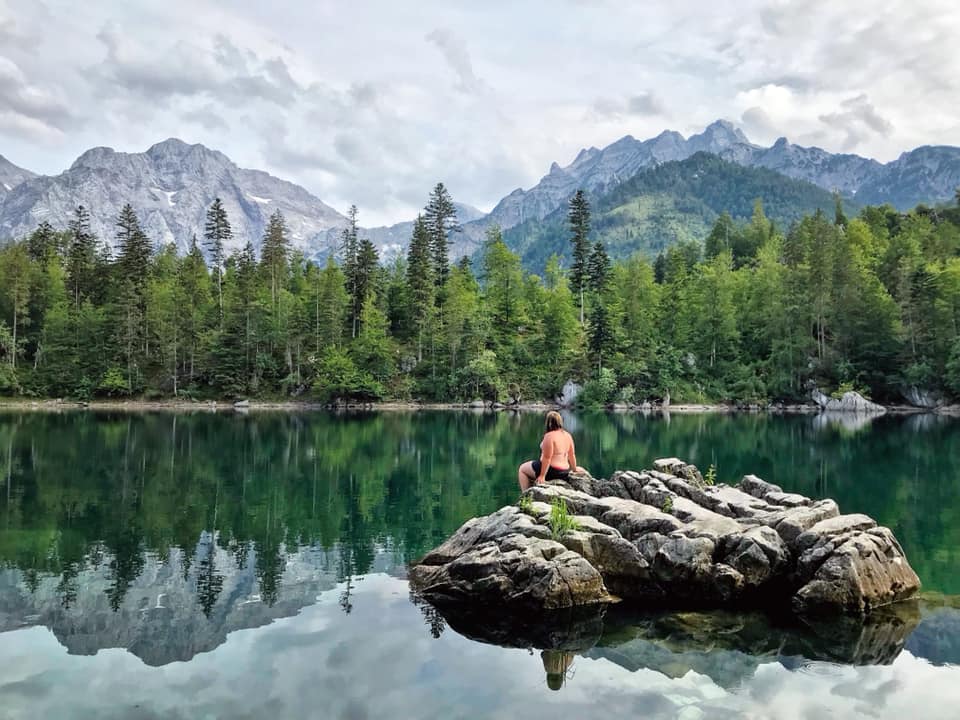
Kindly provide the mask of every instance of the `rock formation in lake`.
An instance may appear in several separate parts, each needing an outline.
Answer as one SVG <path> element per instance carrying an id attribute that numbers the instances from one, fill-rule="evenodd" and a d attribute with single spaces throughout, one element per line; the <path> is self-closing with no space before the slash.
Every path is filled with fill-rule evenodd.
<path id="1" fill-rule="evenodd" d="M 707 484 L 697 468 L 674 458 L 656 460 L 654 470 L 617 472 L 609 479 L 596 479 L 586 474 L 572 474 L 569 480 L 531 488 L 525 508 L 507 506 L 487 516 L 469 520 L 456 533 L 411 568 L 409 578 L 414 591 L 436 606 L 475 604 L 513 608 L 555 609 L 608 602 L 617 599 L 657 605 L 714 607 L 743 605 L 788 606 L 800 614 L 862 613 L 913 596 L 921 585 L 892 532 L 863 514 L 841 515 L 833 499 L 814 501 L 748 475 L 737 487 Z M 550 527 L 552 504 L 565 504 L 579 527 L 561 534 Z"/>

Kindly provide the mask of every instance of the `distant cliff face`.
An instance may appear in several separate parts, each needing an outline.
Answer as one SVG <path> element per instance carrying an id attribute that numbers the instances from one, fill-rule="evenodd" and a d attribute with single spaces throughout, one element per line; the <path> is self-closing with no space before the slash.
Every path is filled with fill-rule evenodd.
<path id="1" fill-rule="evenodd" d="M 333 227 L 341 227 L 347 219 L 299 186 L 259 171 L 240 168 L 221 152 L 171 139 L 150 147 L 145 153 L 120 153 L 108 148 L 94 148 L 81 155 L 66 172 L 56 176 L 33 177 L 13 187 L 0 206 L 0 237 L 20 237 L 32 231 L 40 222 L 47 220 L 57 227 L 65 227 L 79 204 L 90 210 L 93 230 L 101 239 L 112 241 L 115 235 L 115 222 L 121 208 L 128 202 L 134 207 L 146 231 L 155 244 L 175 243 L 180 250 L 187 248 L 193 234 L 202 239 L 206 211 L 215 198 L 221 198 L 227 210 L 234 234 L 233 249 L 243 246 L 248 239 L 258 246 L 268 218 L 277 208 L 284 213 L 293 246 L 311 254 L 318 237 Z"/>
<path id="2" fill-rule="evenodd" d="M 922 147 L 902 155 L 898 160 L 885 164 L 853 154 L 834 154 L 819 148 L 794 145 L 782 137 L 768 148 L 755 145 L 737 128 L 727 121 L 716 121 L 699 134 L 686 139 L 678 133 L 669 130 L 654 138 L 642 141 L 627 136 L 601 150 L 591 148 L 582 150 L 571 164 L 562 168 L 555 163 L 540 182 L 529 190 L 515 190 L 499 202 L 487 217 L 468 227 L 468 232 L 476 236 L 480 229 L 495 223 L 505 230 L 532 219 L 542 219 L 566 203 L 575 191 L 582 188 L 598 196 L 644 170 L 668 161 L 687 159 L 698 152 L 707 152 L 743 166 L 768 168 L 791 178 L 808 181 L 824 189 L 855 197 L 859 204 L 890 203 L 902 210 L 912 209 L 916 204 L 951 200 L 960 182 L 960 147 Z"/>
<path id="3" fill-rule="evenodd" d="M 27 180 L 36 177 L 35 173 L 17 166 L 0 155 L 0 203 L 2 203 L 6 195 L 16 187 Z"/>

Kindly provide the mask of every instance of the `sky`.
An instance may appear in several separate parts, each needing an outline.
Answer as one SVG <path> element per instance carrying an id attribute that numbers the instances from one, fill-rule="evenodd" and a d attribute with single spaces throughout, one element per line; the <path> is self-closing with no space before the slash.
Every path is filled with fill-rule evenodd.
<path id="1" fill-rule="evenodd" d="M 310 2 L 238 0 L 99 0 L 88 4 L 55 0 L 0 0 L 0 154 L 18 165 L 47 175 L 64 171 L 81 152 L 99 144 L 134 153 L 171 136 L 221 150 L 241 166 L 262 169 L 300 184 L 340 211 L 356 203 L 364 226 L 410 219 L 438 180 L 446 184 L 455 199 L 488 210 L 513 188 L 534 186 L 554 160 L 566 166 L 582 147 L 602 147 L 627 134 L 644 139 L 669 128 L 689 136 L 719 117 L 734 122 L 756 143 L 767 145 L 782 135 L 797 143 L 889 161 L 923 143 L 960 145 L 960 5 L 953 0 L 804 0 L 797 2 L 703 0 L 487 0 L 483 2 L 363 0 Z"/>

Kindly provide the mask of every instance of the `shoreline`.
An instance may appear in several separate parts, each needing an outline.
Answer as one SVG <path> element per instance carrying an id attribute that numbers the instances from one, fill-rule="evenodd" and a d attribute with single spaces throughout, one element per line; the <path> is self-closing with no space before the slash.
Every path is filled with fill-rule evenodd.
<path id="1" fill-rule="evenodd" d="M 504 412 L 545 412 L 552 409 L 577 411 L 578 408 L 543 402 L 521 403 L 516 405 L 463 403 L 425 403 L 394 401 L 375 403 L 357 403 L 342 405 L 332 405 L 308 401 L 242 401 L 238 403 L 226 400 L 188 401 L 172 399 L 156 400 L 94 400 L 89 402 L 54 399 L 0 399 L 0 411 L 76 412 L 81 410 L 128 412 L 172 411 L 177 412 L 232 412 L 240 414 L 250 412 L 383 412 L 466 411 L 481 413 Z M 929 414 L 960 418 L 960 406 L 954 405 L 935 408 L 923 408 L 904 405 L 885 406 L 883 413 L 860 413 L 840 411 L 825 411 L 815 404 L 733 406 L 724 404 L 692 403 L 680 403 L 667 406 L 646 404 L 640 405 L 616 405 L 596 409 L 580 410 L 585 413 L 598 411 L 620 414 L 676 414 L 826 415 L 834 417 L 862 415 L 904 415 Z"/>

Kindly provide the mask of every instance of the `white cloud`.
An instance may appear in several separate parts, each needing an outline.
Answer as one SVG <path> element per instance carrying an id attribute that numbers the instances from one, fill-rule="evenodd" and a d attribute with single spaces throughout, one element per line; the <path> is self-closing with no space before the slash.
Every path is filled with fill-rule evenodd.
<path id="1" fill-rule="evenodd" d="M 93 144 L 140 151 L 169 136 L 218 148 L 242 165 L 261 168 L 301 184 L 341 211 L 355 201 L 369 223 L 406 219 L 414 213 L 438 179 L 448 184 L 457 200 L 488 208 L 513 188 L 535 184 L 552 162 L 569 163 L 581 147 L 602 146 L 626 134 L 648 138 L 667 128 L 694 133 L 718 117 L 740 118 L 755 141 L 769 142 L 779 135 L 888 160 L 924 143 L 960 144 L 960 58 L 951 39 L 960 35 L 960 11 L 948 0 L 892 0 L 798 3 L 758 0 L 735 4 L 677 0 L 639 4 L 612 0 L 547 5 L 457 4 L 426 0 L 415 9 L 382 0 L 347 4 L 328 1 L 309 4 L 170 0 L 161 4 L 109 2 L 78 4 L 60 0 L 0 0 L 0 129 L 0 146 L 22 165 L 41 172 L 58 172 Z"/>

